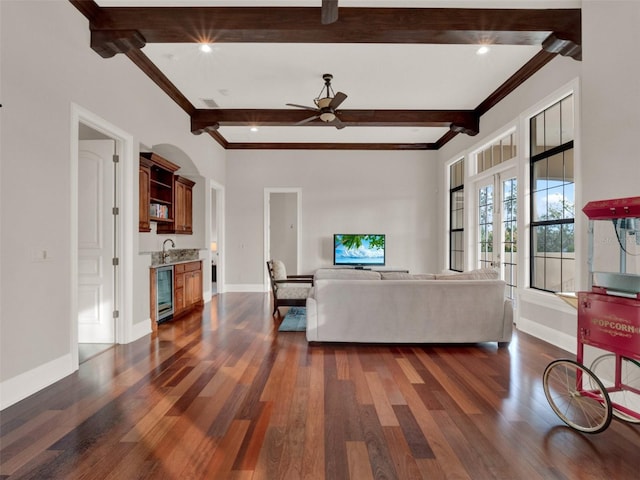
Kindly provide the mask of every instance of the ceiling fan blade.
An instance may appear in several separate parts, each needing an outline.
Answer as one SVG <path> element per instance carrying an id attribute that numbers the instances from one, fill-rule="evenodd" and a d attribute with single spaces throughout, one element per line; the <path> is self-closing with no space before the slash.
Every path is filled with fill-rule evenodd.
<path id="1" fill-rule="evenodd" d="M 338 0 L 322 0 L 321 17 L 321 24 L 330 24 L 335 22 L 338 18 Z"/>
<path id="2" fill-rule="evenodd" d="M 294 124 L 296 126 L 305 124 L 310 122 L 320 117 L 318 116 L 320 115 L 316 115 L 307 118 L 301 121 Z"/>
<path id="3" fill-rule="evenodd" d="M 285 105 L 290 106 L 300 108 L 311 111 L 317 112 L 318 110 L 318 108 L 301 105 L 288 103 Z"/>
<path id="4" fill-rule="evenodd" d="M 342 129 L 346 126 L 337 116 L 330 124 L 334 126 L 338 129 Z"/>
<path id="5" fill-rule="evenodd" d="M 329 105 L 329 107 L 335 110 L 347 97 L 347 95 L 342 92 L 337 92 L 332 100 Z"/>

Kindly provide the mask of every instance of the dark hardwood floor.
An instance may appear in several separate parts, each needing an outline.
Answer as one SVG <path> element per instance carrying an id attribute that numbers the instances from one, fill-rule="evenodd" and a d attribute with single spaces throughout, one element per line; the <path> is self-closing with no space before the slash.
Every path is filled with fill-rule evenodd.
<path id="1" fill-rule="evenodd" d="M 226 293 L 215 296 L 210 306 L 181 320 L 161 325 L 156 335 L 110 349 L 82 364 L 78 372 L 1 413 L 0 478 L 7 479 L 357 479 L 638 479 L 640 474 L 640 427 L 615 420 L 605 432 L 595 435 L 580 434 L 564 426 L 548 405 L 541 384 L 542 371 L 550 361 L 569 354 L 520 332 L 506 350 L 492 344 L 456 346 L 307 344 L 303 332 L 278 332 L 272 317 L 269 296 L 252 293 Z"/>

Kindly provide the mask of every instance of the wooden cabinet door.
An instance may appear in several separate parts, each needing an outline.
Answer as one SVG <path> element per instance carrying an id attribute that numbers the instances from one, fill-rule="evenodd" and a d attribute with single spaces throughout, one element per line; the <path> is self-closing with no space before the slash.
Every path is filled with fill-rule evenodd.
<path id="1" fill-rule="evenodd" d="M 202 270 L 198 270 L 193 272 L 192 273 L 192 284 L 193 282 L 192 295 L 192 305 L 196 305 L 202 303 Z"/>
<path id="2" fill-rule="evenodd" d="M 193 194 L 192 187 L 185 186 L 184 197 L 184 233 L 191 234 L 193 233 L 193 220 L 192 222 L 193 214 L 192 212 L 193 204 L 192 198 Z"/>
<path id="3" fill-rule="evenodd" d="M 185 229 L 186 211 L 185 199 L 186 193 L 186 187 L 183 183 L 177 182 L 175 184 L 175 227 L 176 233 L 183 233 Z"/>
<path id="4" fill-rule="evenodd" d="M 185 274 L 185 305 L 187 308 L 202 303 L 202 277 L 201 262 L 188 263 L 186 267 L 187 271 Z"/>
<path id="5" fill-rule="evenodd" d="M 150 167 L 141 164 L 139 167 L 139 232 L 150 232 Z"/>

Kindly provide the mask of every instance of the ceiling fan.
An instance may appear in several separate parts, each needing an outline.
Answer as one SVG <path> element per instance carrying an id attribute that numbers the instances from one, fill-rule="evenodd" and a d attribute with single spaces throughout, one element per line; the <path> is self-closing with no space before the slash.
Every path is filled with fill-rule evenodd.
<path id="1" fill-rule="evenodd" d="M 338 0 L 322 0 L 321 13 L 321 24 L 330 24 L 335 22 L 338 18 Z"/>
<path id="2" fill-rule="evenodd" d="M 288 103 L 287 105 L 315 112 L 316 114 L 297 123 L 296 125 L 301 125 L 312 121 L 319 118 L 323 122 L 333 125 L 338 129 L 346 127 L 337 116 L 336 108 L 348 97 L 345 93 L 339 92 L 334 94 L 333 90 L 331 86 L 331 81 L 334 75 L 326 73 L 322 75 L 325 82 L 318 96 L 314 101 L 316 108 L 302 105 Z"/>

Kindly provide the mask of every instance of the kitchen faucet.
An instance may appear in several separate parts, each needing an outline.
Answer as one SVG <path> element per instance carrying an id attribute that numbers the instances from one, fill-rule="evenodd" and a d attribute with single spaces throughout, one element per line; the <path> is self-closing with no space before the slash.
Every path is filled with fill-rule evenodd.
<path id="1" fill-rule="evenodd" d="M 162 263 L 166 263 L 167 258 L 170 256 L 170 253 L 166 251 L 166 246 L 167 242 L 170 242 L 172 248 L 175 248 L 175 244 L 173 240 L 171 238 L 167 238 L 163 243 L 162 252 Z"/>

